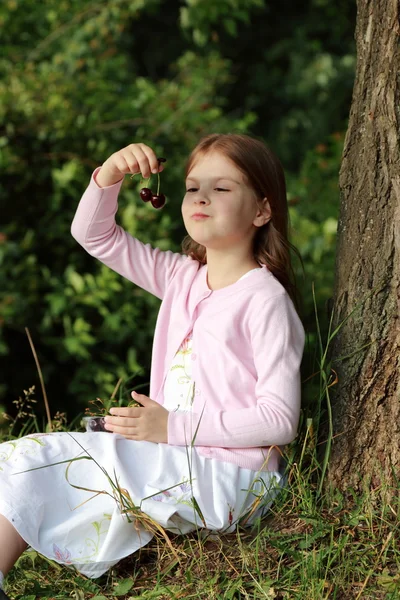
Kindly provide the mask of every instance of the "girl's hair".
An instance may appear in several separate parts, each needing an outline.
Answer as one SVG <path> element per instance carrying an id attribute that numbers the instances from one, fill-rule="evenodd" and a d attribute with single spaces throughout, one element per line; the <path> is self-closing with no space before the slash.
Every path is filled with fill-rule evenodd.
<path id="1" fill-rule="evenodd" d="M 247 135 L 239 134 L 210 134 L 201 139 L 190 155 L 186 165 L 186 178 L 197 159 L 212 151 L 217 151 L 232 161 L 244 175 L 248 183 L 254 190 L 259 208 L 262 208 L 262 201 L 266 196 L 271 208 L 271 220 L 257 229 L 253 241 L 253 257 L 260 264 L 265 264 L 272 273 L 284 287 L 292 300 L 298 313 L 302 299 L 296 284 L 296 279 L 291 263 L 290 248 L 294 251 L 300 259 L 304 271 L 303 261 L 296 247 L 289 242 L 288 238 L 289 216 L 285 178 L 282 166 L 276 155 L 269 149 L 265 143 Z M 185 255 L 190 256 L 202 264 L 207 263 L 206 248 L 187 235 L 182 242 L 182 251 Z"/>

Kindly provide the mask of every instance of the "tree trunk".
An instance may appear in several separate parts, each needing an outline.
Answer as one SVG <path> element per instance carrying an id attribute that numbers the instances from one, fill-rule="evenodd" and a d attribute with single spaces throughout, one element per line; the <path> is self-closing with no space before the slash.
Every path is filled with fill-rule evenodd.
<path id="1" fill-rule="evenodd" d="M 356 30 L 357 66 L 348 129 L 345 140 L 339 181 L 341 197 L 335 276 L 333 331 L 360 301 L 362 305 L 345 323 L 334 340 L 331 349 L 332 367 L 338 375 L 338 384 L 330 388 L 333 414 L 333 442 L 326 482 L 345 492 L 350 486 L 358 492 L 366 485 L 394 496 L 399 487 L 400 473 L 400 288 L 400 94 L 399 5 L 397 0 L 359 0 Z M 353 356 L 340 360 L 354 352 Z"/>

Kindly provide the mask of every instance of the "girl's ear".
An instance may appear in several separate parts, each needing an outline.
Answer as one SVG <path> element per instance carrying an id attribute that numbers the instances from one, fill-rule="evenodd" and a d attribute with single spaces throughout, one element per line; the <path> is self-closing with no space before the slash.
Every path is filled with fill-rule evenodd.
<path id="1" fill-rule="evenodd" d="M 253 223 L 255 225 L 260 227 L 264 225 L 269 221 L 271 220 L 272 216 L 272 212 L 267 198 L 265 197 L 262 201 L 262 208 L 258 209 L 257 215 Z"/>

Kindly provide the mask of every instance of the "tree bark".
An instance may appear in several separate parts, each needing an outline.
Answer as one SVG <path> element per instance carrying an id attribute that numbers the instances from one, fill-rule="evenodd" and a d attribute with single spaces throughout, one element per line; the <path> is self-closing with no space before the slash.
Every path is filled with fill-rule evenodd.
<path id="1" fill-rule="evenodd" d="M 338 233 L 333 304 L 333 331 L 360 301 L 362 305 L 345 323 L 331 344 L 332 367 L 338 375 L 338 383 L 330 388 L 333 414 L 333 440 L 326 482 L 344 492 L 350 487 L 359 492 L 366 486 L 393 496 L 398 494 L 400 475 L 400 148 L 400 98 L 399 3 L 395 0 L 359 0 L 356 29 L 357 63 L 352 102 L 342 158 L 339 181 L 341 200 Z"/>

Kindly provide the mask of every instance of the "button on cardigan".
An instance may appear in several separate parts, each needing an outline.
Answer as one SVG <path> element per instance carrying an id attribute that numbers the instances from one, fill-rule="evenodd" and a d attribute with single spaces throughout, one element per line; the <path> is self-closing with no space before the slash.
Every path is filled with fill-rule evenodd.
<path id="1" fill-rule="evenodd" d="M 162 300 L 157 319 L 153 342 L 149 397 L 163 405 L 163 385 L 172 360 L 185 337 L 192 329 L 197 358 L 193 363 L 192 377 L 196 388 L 191 412 L 171 411 L 168 418 L 168 444 L 194 446 L 201 455 L 233 463 L 247 469 L 277 471 L 282 448 L 296 437 L 300 411 L 301 393 L 300 370 L 305 340 L 303 325 L 286 290 L 265 265 L 232 284 L 214 291 L 209 288 L 207 280 L 207 266 L 185 255 L 152 247 L 135 238 L 116 224 L 115 217 L 118 206 L 118 196 L 123 180 L 111 186 L 100 188 L 95 179 L 100 167 L 93 172 L 90 182 L 79 203 L 70 232 L 87 252 L 138 286 Z"/>

